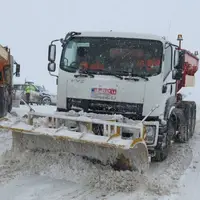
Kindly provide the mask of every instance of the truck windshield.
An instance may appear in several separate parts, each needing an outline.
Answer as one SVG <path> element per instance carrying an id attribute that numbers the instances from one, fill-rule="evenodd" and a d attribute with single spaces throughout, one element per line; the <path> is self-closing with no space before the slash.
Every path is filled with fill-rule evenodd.
<path id="1" fill-rule="evenodd" d="M 79 69 L 83 69 L 89 71 L 94 74 L 108 74 L 109 71 L 116 74 L 125 76 L 130 74 L 140 76 L 153 76 L 159 74 L 161 70 L 161 66 L 163 46 L 161 42 L 153 40 L 148 40 L 120 38 L 109 38 L 79 37 L 75 37 L 66 44 L 63 49 L 60 64 L 61 69 L 70 72 L 75 72 Z"/>

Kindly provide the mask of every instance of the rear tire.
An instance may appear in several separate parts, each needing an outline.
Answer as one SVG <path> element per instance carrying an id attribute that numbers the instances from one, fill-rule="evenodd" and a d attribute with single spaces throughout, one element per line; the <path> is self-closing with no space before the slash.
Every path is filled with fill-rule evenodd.
<path id="1" fill-rule="evenodd" d="M 8 112 L 10 113 L 12 110 L 12 97 L 10 97 L 10 100 L 8 106 Z"/>
<path id="2" fill-rule="evenodd" d="M 194 134 L 195 127 L 196 123 L 196 103 L 193 101 L 183 101 L 181 102 L 176 106 L 179 108 L 182 110 L 183 110 L 185 118 L 185 125 L 187 126 L 188 136 L 187 140 L 184 141 L 187 142 Z"/>
<path id="3" fill-rule="evenodd" d="M 8 106 L 8 112 L 10 113 L 12 110 L 12 104 L 11 102 Z"/>
<path id="4" fill-rule="evenodd" d="M 0 87 L 0 118 L 3 117 L 5 117 L 7 114 L 8 108 L 8 104 L 7 91 L 5 87 Z"/>
<path id="5" fill-rule="evenodd" d="M 178 134 L 176 134 L 174 140 L 176 141 L 174 142 L 181 143 L 186 143 L 189 139 L 189 124 L 184 112 L 184 110 L 179 108 L 175 108 L 174 110 L 175 114 L 177 117 L 177 122 L 176 126 L 177 125 L 176 129 L 178 132 Z"/>
<path id="6" fill-rule="evenodd" d="M 191 138 L 194 134 L 196 123 L 196 103 L 193 101 L 189 102 L 191 103 L 191 107 L 192 117 L 191 132 Z"/>

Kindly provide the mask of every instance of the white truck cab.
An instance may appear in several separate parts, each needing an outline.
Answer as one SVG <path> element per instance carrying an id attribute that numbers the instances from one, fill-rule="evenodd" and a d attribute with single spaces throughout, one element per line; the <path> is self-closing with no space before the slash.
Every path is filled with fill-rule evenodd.
<path id="1" fill-rule="evenodd" d="M 183 67 L 182 63 L 180 50 L 178 46 L 173 44 L 161 37 L 149 34 L 126 33 L 114 32 L 69 32 L 64 39 L 59 40 L 62 44 L 62 52 L 59 65 L 57 95 L 57 110 L 62 112 L 72 110 L 104 114 L 119 114 L 134 120 L 142 120 L 146 116 L 145 121 L 148 125 L 147 132 L 147 143 L 149 150 L 153 152 L 157 160 L 163 160 L 167 157 L 169 141 L 175 132 L 175 125 L 173 125 L 174 131 L 168 138 L 167 129 L 169 129 L 168 122 L 171 117 L 173 109 L 176 108 L 177 98 L 177 93 L 180 88 L 178 84 L 181 80 Z M 49 47 L 49 61 L 48 70 L 53 73 L 56 68 L 55 62 L 56 56 L 56 46 L 52 43 L 58 40 L 54 40 Z M 195 76 L 190 76 L 190 84 Z M 150 112 L 156 105 L 158 107 L 152 112 Z M 198 60 L 195 56 L 194 62 Z"/>

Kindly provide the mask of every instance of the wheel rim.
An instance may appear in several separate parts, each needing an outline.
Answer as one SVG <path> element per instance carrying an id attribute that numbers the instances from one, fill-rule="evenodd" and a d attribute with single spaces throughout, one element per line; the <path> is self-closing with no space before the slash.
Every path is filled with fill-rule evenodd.
<path id="1" fill-rule="evenodd" d="M 44 99 L 43 102 L 45 105 L 50 105 L 51 102 L 50 99 Z"/>

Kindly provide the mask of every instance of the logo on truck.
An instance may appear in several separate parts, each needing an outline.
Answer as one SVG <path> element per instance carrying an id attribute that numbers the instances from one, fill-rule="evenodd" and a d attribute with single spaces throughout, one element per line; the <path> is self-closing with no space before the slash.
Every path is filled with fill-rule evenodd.
<path id="1" fill-rule="evenodd" d="M 115 100 L 116 98 L 117 90 L 112 88 L 92 88 L 91 91 L 91 97 L 94 98 L 104 100 Z"/>

